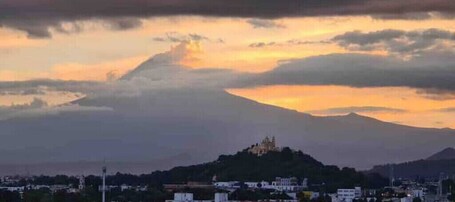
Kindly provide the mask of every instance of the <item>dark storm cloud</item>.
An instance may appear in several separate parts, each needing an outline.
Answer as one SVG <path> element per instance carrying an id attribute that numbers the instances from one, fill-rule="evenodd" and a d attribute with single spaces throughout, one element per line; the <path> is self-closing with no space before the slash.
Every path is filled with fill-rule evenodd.
<path id="1" fill-rule="evenodd" d="M 350 106 L 352 107 L 347 107 L 331 108 L 320 110 L 308 111 L 308 113 L 315 114 L 325 114 L 329 115 L 338 114 L 359 113 L 373 113 L 377 112 L 386 113 L 401 113 L 406 112 L 406 110 L 393 108 L 384 107 L 372 106 Z"/>
<path id="2" fill-rule="evenodd" d="M 453 49 L 453 44 L 455 41 L 455 33 L 446 30 L 436 29 L 431 29 L 411 31 L 406 31 L 389 29 L 378 31 L 365 33 L 358 31 L 348 32 L 334 37 L 332 41 L 336 43 L 340 46 L 349 50 L 371 51 L 378 50 L 385 50 L 390 53 L 405 54 L 419 54 L 423 52 L 438 51 L 445 48 Z M 451 43 L 447 48 L 446 42 Z"/>
<path id="3" fill-rule="evenodd" d="M 124 30 L 133 29 L 141 26 L 142 24 L 142 23 L 139 19 L 135 18 L 120 18 L 118 19 L 106 20 L 105 22 L 108 28 L 112 29 L 113 30 Z"/>
<path id="4" fill-rule="evenodd" d="M 78 20 L 99 19 L 106 19 L 111 20 L 127 18 L 138 18 L 158 16 L 185 15 L 236 17 L 268 18 L 316 16 L 396 14 L 436 11 L 451 14 L 455 11 L 455 5 L 452 0 L 403 0 L 399 1 L 385 0 L 346 0 L 342 1 L 324 0 L 169 0 L 165 1 L 159 0 L 59 0 L 52 1 L 48 0 L 1 0 L 0 5 L 0 25 L 10 27 L 27 32 L 30 37 L 50 37 L 49 29 L 60 26 L 61 22 L 73 22 Z M 116 28 L 133 28 L 139 24 L 124 21 Z"/>
<path id="5" fill-rule="evenodd" d="M 334 54 L 287 61 L 270 71 L 245 77 L 242 82 L 237 82 L 237 87 L 245 87 L 275 85 L 338 85 L 356 87 L 408 87 L 429 90 L 434 94 L 436 91 L 453 93 L 455 90 L 455 56 L 451 53 L 441 54 L 425 55 L 413 58 L 407 61 L 388 56 L 378 56 L 366 54 Z"/>
<path id="6" fill-rule="evenodd" d="M 453 19 L 455 17 L 453 13 L 432 12 L 411 12 L 409 13 L 404 13 L 386 14 L 372 15 L 373 20 L 374 19 L 383 20 L 420 20 L 439 19 L 445 19 L 445 20 L 449 19 Z"/>

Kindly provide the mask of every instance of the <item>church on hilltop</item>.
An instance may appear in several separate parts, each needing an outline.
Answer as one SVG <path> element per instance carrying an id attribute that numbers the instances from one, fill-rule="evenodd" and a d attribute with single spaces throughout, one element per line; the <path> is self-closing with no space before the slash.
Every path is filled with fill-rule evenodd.
<path id="1" fill-rule="evenodd" d="M 275 137 L 274 138 L 273 136 L 271 141 L 268 136 L 259 144 L 258 144 L 251 146 L 248 150 L 248 152 L 252 153 L 258 156 L 260 156 L 268 152 L 273 151 L 281 151 L 279 150 L 281 149 L 276 146 Z"/>

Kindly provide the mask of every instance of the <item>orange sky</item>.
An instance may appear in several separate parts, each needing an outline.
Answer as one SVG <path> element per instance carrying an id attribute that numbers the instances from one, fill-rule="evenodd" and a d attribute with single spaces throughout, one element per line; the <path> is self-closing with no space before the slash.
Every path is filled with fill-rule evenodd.
<path id="1" fill-rule="evenodd" d="M 410 30 L 436 28 L 455 31 L 453 20 L 426 20 L 420 21 L 386 20 L 376 20 L 369 17 L 348 17 L 300 18 L 288 18 L 274 21 L 281 26 L 274 28 L 255 28 L 247 23 L 247 19 L 230 18 L 179 17 L 143 19 L 143 26 L 134 30 L 120 31 L 105 30 L 98 22 L 87 21 L 81 22 L 86 31 L 71 34 L 53 33 L 53 37 L 48 39 L 28 39 L 24 33 L 4 27 L 0 27 L 0 81 L 23 80 L 42 78 L 70 80 L 92 80 L 105 81 L 109 73 L 119 76 L 132 69 L 152 55 L 163 52 L 176 43 L 170 42 L 159 42 L 152 39 L 170 34 L 185 36 L 189 34 L 204 35 L 208 39 L 201 41 L 193 59 L 185 61 L 185 65 L 195 68 L 227 68 L 245 72 L 260 72 L 272 69 L 282 60 L 327 54 L 349 52 L 335 44 L 317 43 L 298 45 L 284 45 L 253 48 L 248 46 L 253 43 L 262 42 L 284 43 L 289 40 L 296 40 L 317 42 L 331 39 L 335 35 L 354 30 L 360 30 L 364 32 L 388 29 Z M 341 107 L 364 106 L 390 107 L 406 110 L 400 113 L 363 113 L 382 120 L 424 127 L 455 127 L 455 116 L 450 113 L 435 112 L 436 109 L 455 107 L 455 100 L 433 100 L 416 93 L 416 89 L 402 88 L 353 88 L 338 86 L 270 86 L 261 88 L 241 89 L 230 89 L 229 92 L 265 103 L 284 107 L 304 112 Z M 0 105 L 25 102 L 34 98 L 0 95 Z M 56 103 L 75 98 L 72 96 L 60 97 L 55 93 L 46 98 Z M 381 51 L 374 54 L 386 54 Z"/>

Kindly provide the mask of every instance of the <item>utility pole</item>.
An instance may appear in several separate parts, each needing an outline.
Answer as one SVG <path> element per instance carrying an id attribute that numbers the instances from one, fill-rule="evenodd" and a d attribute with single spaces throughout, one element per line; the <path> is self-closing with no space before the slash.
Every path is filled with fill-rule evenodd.
<path id="1" fill-rule="evenodd" d="M 106 186 L 105 182 L 106 174 L 106 166 L 103 166 L 102 171 L 102 202 L 105 202 L 105 196 Z"/>
<path id="2" fill-rule="evenodd" d="M 390 183 L 389 181 L 390 185 L 388 186 L 393 187 L 394 185 L 394 179 L 395 181 L 394 176 L 394 165 L 392 164 L 390 164 L 389 169 L 390 169 L 389 172 L 389 177 Z"/>

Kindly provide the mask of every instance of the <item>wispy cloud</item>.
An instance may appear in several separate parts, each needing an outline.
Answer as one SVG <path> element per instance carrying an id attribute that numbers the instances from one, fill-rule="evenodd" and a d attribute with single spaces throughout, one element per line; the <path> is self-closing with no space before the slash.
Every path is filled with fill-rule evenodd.
<path id="1" fill-rule="evenodd" d="M 278 42 L 270 41 L 272 42 L 258 42 L 252 43 L 248 46 L 251 48 L 260 48 L 278 46 L 276 47 L 291 46 L 307 45 L 316 44 L 329 44 L 333 42 L 325 40 L 316 41 L 312 41 L 295 39 L 290 39 L 290 40 Z"/>
<path id="2" fill-rule="evenodd" d="M 353 113 L 403 113 L 407 111 L 403 109 L 401 109 L 384 107 L 372 106 L 352 106 L 348 107 L 345 107 L 331 108 L 319 110 L 307 111 L 307 113 L 315 114 L 334 115 L 344 114 Z"/>
<path id="3" fill-rule="evenodd" d="M 388 30 L 383 30 L 365 33 L 358 31 L 354 31 L 335 36 L 332 41 L 344 48 L 354 51 L 386 51 L 392 54 L 397 54 L 403 56 L 417 56 L 425 52 L 438 52 L 446 50 L 453 51 L 455 43 L 455 33 L 447 30 L 433 29 L 407 31 L 392 29 L 386 29 Z"/>
<path id="4" fill-rule="evenodd" d="M 192 33 L 187 34 L 183 34 L 176 32 L 167 32 L 169 33 L 165 33 L 165 36 L 155 37 L 153 39 L 154 41 L 161 42 L 172 42 L 176 43 L 189 42 L 191 41 L 196 42 L 205 42 L 203 41 L 209 42 L 220 43 L 224 43 L 224 40 L 220 38 L 211 38 L 200 34 Z"/>
<path id="5" fill-rule="evenodd" d="M 262 28 L 267 29 L 275 29 L 286 28 L 286 26 L 284 24 L 277 22 L 273 20 L 260 19 L 254 18 L 255 19 L 250 19 L 246 21 L 249 24 L 254 28 L 258 29 Z"/>

